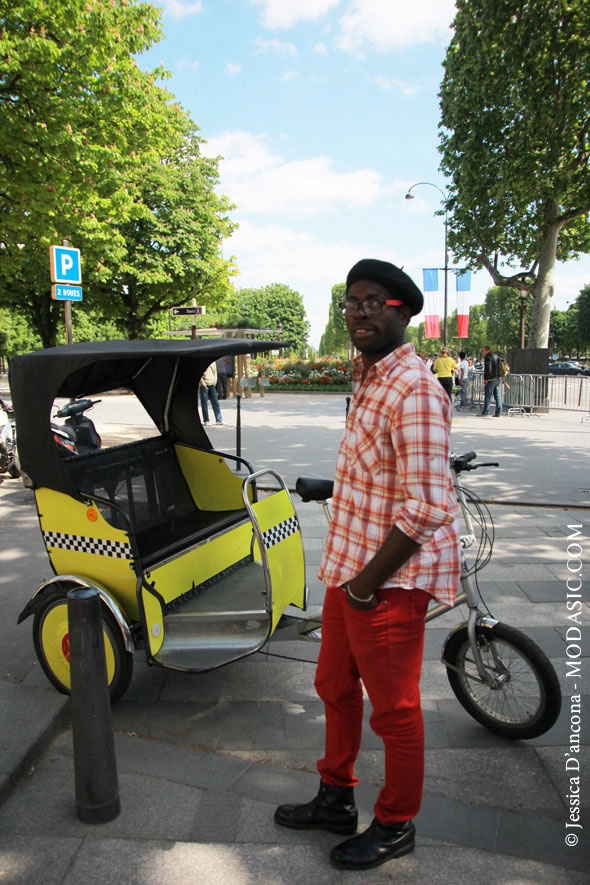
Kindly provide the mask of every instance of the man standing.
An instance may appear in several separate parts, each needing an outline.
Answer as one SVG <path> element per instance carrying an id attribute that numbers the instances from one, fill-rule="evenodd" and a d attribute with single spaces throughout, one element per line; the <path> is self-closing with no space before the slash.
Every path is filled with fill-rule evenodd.
<path id="1" fill-rule="evenodd" d="M 217 425 L 222 425 L 224 424 L 216 390 L 217 376 L 216 362 L 212 362 L 207 368 L 200 379 L 199 389 L 201 406 L 204 425 L 210 425 L 208 406 L 208 400 L 212 405 Z"/>
<path id="2" fill-rule="evenodd" d="M 227 399 L 228 387 L 226 368 L 227 369 L 225 357 L 221 357 L 216 360 L 217 377 L 216 392 L 217 390 L 218 399 Z"/>
<path id="3" fill-rule="evenodd" d="M 426 611 L 430 597 L 451 605 L 459 582 L 459 541 L 457 505 L 449 468 L 449 439 L 451 408 L 448 396 L 403 337 L 411 316 L 421 312 L 424 296 L 406 273 L 388 262 L 364 258 L 349 271 L 342 308 L 353 345 L 360 351 L 353 368 L 353 400 L 337 462 L 333 502 L 334 512 L 319 574 L 327 586 L 323 611 L 322 642 L 314 686 L 325 705 L 326 723 L 325 755 L 317 762 L 321 780 L 318 796 L 305 805 L 281 805 L 275 813 L 276 823 L 298 829 L 323 829 L 342 834 L 355 834 L 357 823 L 354 765 L 361 743 L 364 685 L 372 705 L 371 726 L 385 745 L 385 781 L 375 805 L 375 818 L 368 829 L 332 849 L 331 863 L 343 869 L 369 869 L 413 850 L 416 830 L 411 820 L 420 809 L 424 772 L 424 733 L 419 690 Z"/>
<path id="4" fill-rule="evenodd" d="M 500 385 L 500 379 L 498 365 L 498 356 L 492 352 L 489 346 L 483 346 L 482 350 L 484 358 L 484 403 L 482 412 L 482 416 L 488 416 L 492 397 L 494 396 L 496 407 L 494 417 L 500 417 L 502 410 L 502 403 Z"/>
<path id="5" fill-rule="evenodd" d="M 460 359 L 458 366 L 458 383 L 460 390 L 460 403 L 459 408 L 462 409 L 467 406 L 467 388 L 469 368 L 469 364 L 466 358 L 466 355 L 464 351 L 460 351 L 459 355 Z"/>

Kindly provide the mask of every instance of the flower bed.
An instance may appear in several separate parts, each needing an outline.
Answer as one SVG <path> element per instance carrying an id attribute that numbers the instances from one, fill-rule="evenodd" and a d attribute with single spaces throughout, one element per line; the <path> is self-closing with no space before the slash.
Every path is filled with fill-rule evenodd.
<path id="1" fill-rule="evenodd" d="M 333 359 L 326 359 L 309 361 L 280 359 L 271 360 L 250 360 L 251 374 L 255 374 L 259 377 L 268 377 L 270 381 L 270 386 L 275 389 L 326 390 L 349 390 L 351 383 L 351 362 Z"/>

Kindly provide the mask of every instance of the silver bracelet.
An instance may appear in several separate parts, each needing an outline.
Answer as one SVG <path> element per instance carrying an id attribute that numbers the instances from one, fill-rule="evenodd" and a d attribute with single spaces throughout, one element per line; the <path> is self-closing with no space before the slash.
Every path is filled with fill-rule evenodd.
<path id="1" fill-rule="evenodd" d="M 355 601 L 361 603 L 369 603 L 376 599 L 375 593 L 373 591 L 370 596 L 366 598 L 360 598 L 355 595 L 352 591 L 348 582 L 347 582 L 342 585 L 342 589 L 346 592 L 349 597 Z"/>

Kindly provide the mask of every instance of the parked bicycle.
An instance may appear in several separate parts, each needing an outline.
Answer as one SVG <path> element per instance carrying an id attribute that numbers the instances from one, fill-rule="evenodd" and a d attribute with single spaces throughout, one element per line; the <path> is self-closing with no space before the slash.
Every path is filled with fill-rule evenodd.
<path id="1" fill-rule="evenodd" d="M 544 734 L 555 724 L 561 710 L 561 692 L 558 678 L 552 665 L 545 653 L 532 639 L 519 630 L 495 619 L 484 600 L 476 575 L 490 562 L 494 544 L 494 527 L 490 510 L 477 494 L 462 484 L 461 473 L 488 466 L 499 466 L 494 462 L 474 464 L 476 453 L 470 452 L 459 456 L 451 455 L 451 465 L 457 497 L 467 533 L 461 536 L 461 587 L 453 606 L 437 605 L 427 611 L 426 622 L 430 622 L 456 607 L 466 605 L 468 609 L 468 619 L 454 627 L 444 641 L 441 656 L 451 688 L 464 709 L 475 719 L 494 733 L 513 739 L 529 739 Z M 296 490 L 304 502 L 317 501 L 322 505 L 328 522 L 331 516 L 328 500 L 332 497 L 334 481 L 308 476 L 297 479 Z M 302 626 L 299 633 L 309 638 L 319 639 L 320 620 L 306 627 Z M 475 551 L 475 560 L 469 564 L 464 552 L 472 547 Z"/>

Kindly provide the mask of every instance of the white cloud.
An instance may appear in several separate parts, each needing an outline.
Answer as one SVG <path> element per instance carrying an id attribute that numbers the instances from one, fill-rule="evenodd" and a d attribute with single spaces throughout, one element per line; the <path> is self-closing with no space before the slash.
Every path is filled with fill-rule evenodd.
<path id="1" fill-rule="evenodd" d="M 257 53 L 272 53 L 281 56 L 286 56 L 297 57 L 297 48 L 292 44 L 283 42 L 276 39 L 268 40 L 258 37 L 256 41 L 257 49 Z"/>
<path id="2" fill-rule="evenodd" d="M 328 242 L 319 237 L 277 224 L 260 224 L 247 220 L 240 222 L 240 227 L 224 245 L 224 255 L 235 255 L 239 273 L 233 280 L 237 288 L 250 287 L 256 288 L 275 282 L 285 283 L 303 296 L 307 317 L 311 325 L 310 343 L 317 347 L 328 320 L 332 286 L 345 280 L 348 271 L 359 259 L 370 256 L 390 261 L 404 267 L 404 256 L 380 248 L 374 243 L 369 244 L 358 241 L 340 240 Z M 405 269 L 421 287 L 423 266 L 435 266 L 440 256 L 429 256 L 425 265 L 421 256 L 405 262 Z"/>
<path id="3" fill-rule="evenodd" d="M 406 82 L 398 79 L 381 75 L 377 75 L 374 79 L 376 85 L 383 90 L 386 91 L 392 90 L 399 91 L 408 96 L 413 95 L 420 91 L 420 87 L 410 85 Z"/>
<path id="4" fill-rule="evenodd" d="M 182 58 L 177 61 L 177 68 L 188 68 L 192 69 L 195 74 L 198 70 L 200 65 L 199 61 L 191 61 L 185 57 Z"/>
<path id="5" fill-rule="evenodd" d="M 194 15 L 202 12 L 203 8 L 201 0 L 197 0 L 193 3 L 182 2 L 182 0 L 164 0 L 164 11 L 174 19 L 178 19 L 188 15 Z"/>
<path id="6" fill-rule="evenodd" d="M 316 42 L 313 47 L 314 54 L 326 56 L 328 55 L 328 50 L 323 42 Z"/>
<path id="7" fill-rule="evenodd" d="M 236 75 L 241 73 L 241 67 L 239 64 L 235 64 L 228 62 L 226 66 L 227 72 L 231 75 Z"/>
<path id="8" fill-rule="evenodd" d="M 296 80 L 299 76 L 298 72 L 294 70 L 285 71 L 281 77 L 281 82 L 286 83 Z"/>
<path id="9" fill-rule="evenodd" d="M 337 39 L 337 47 L 358 54 L 362 52 L 366 42 L 383 52 L 398 47 L 436 41 L 447 41 L 450 37 L 449 29 L 455 14 L 455 0 L 414 0 L 410 3 L 392 2 L 392 0 L 350 0 L 348 7 L 340 19 L 340 33 Z"/>
<path id="10" fill-rule="evenodd" d="M 315 20 L 324 15 L 339 4 L 342 0 L 252 0 L 255 4 L 262 7 L 262 24 L 269 29 L 291 28 L 297 21 Z"/>
<path id="11" fill-rule="evenodd" d="M 250 221 L 241 221 L 239 228 L 224 245 L 224 255 L 234 254 L 240 273 L 233 280 L 235 287 L 258 287 L 277 282 L 284 283 L 299 292 L 303 296 L 307 317 L 311 325 L 310 342 L 317 347 L 327 323 L 332 286 L 338 282 L 343 282 L 349 269 L 355 261 L 367 254 L 372 254 L 370 248 L 345 242 L 328 243 L 316 236 L 296 231 L 280 225 L 270 224 L 260 225 Z"/>
<path id="12" fill-rule="evenodd" d="M 323 156 L 287 161 L 281 156 L 272 154 L 267 146 L 265 136 L 236 131 L 209 140 L 204 149 L 209 156 L 224 156 L 220 164 L 221 188 L 239 208 L 241 213 L 265 215 L 290 214 L 294 216 L 315 215 L 334 212 L 344 207 L 349 208 L 367 206 L 373 203 L 383 191 L 381 175 L 371 169 L 361 169 L 342 173 L 334 171 L 331 158 Z"/>

